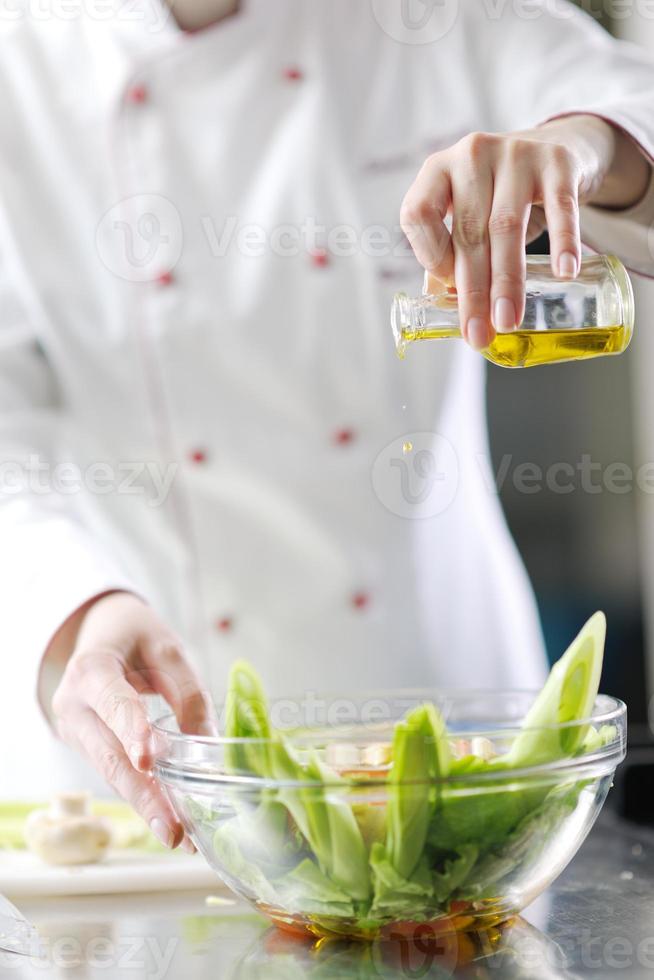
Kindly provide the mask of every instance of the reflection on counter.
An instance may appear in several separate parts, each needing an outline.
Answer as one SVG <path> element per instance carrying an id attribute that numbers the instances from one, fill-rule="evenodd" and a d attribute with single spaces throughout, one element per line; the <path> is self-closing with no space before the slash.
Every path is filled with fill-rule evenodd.
<path id="1" fill-rule="evenodd" d="M 161 890 L 140 894 L 65 896 L 57 898 L 24 898 L 18 903 L 23 914 L 37 927 L 45 954 L 45 960 L 0 953 L 0 978 L 11 980 L 111 980 L 123 976 L 133 980 L 357 980 L 417 980 L 458 976 L 471 980 L 563 980 L 622 976 L 632 980 L 651 980 L 654 974 L 654 830 L 630 825 L 606 809 L 575 859 L 546 893 L 510 924 L 481 933 L 463 933 L 457 939 L 421 934 L 373 944 L 301 939 L 273 929 L 266 920 L 236 898 L 223 893 L 207 899 L 207 893 Z"/>
<path id="2" fill-rule="evenodd" d="M 503 980 L 564 978 L 572 975 L 565 971 L 566 956 L 557 944 L 523 919 L 518 917 L 503 926 L 466 933 L 436 934 L 429 925 L 415 925 L 409 933 L 399 933 L 391 939 L 369 943 L 323 939 L 316 943 L 272 928 L 254 943 L 238 964 L 229 980 L 350 980 L 390 980 L 394 978 L 432 978 L 459 977 L 477 980 L 493 977 Z"/>

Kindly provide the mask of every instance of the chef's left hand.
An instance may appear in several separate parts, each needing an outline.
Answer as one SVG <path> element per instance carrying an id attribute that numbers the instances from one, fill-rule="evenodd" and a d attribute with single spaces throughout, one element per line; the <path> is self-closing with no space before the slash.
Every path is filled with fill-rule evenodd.
<path id="1" fill-rule="evenodd" d="M 576 278 L 581 257 L 579 201 L 620 209 L 636 203 L 646 192 L 651 173 L 649 162 L 626 134 L 598 118 L 575 114 L 526 131 L 503 134 L 472 133 L 453 146 L 429 156 L 407 194 L 401 209 L 401 224 L 421 265 L 444 283 L 456 285 L 463 336 L 474 347 L 481 350 L 492 341 L 495 331 L 512 331 L 523 320 L 525 301 L 526 243 L 536 238 L 545 228 L 549 230 L 553 273 L 563 278 Z M 443 221 L 449 213 L 453 217 L 451 234 Z"/>

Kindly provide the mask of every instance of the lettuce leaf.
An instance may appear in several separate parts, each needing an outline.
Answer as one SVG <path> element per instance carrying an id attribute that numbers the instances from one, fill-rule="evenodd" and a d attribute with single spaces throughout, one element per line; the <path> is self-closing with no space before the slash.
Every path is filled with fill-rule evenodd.
<path id="1" fill-rule="evenodd" d="M 367 850 L 356 819 L 344 793 L 339 793 L 339 783 L 347 792 L 347 784 L 337 774 L 331 772 L 313 752 L 305 765 L 301 764 L 285 740 L 270 727 L 267 701 L 260 679 L 251 666 L 239 660 L 231 668 L 226 706 L 226 733 L 228 737 L 253 740 L 252 744 L 228 746 L 227 766 L 231 771 L 250 773 L 292 785 L 263 793 L 260 820 L 263 836 L 279 823 L 278 809 L 281 805 L 288 811 L 311 849 L 323 874 L 335 885 L 345 890 L 347 900 L 366 901 L 371 892 Z"/>
<path id="2" fill-rule="evenodd" d="M 431 846 L 438 849 L 458 851 L 464 844 L 475 844 L 481 853 L 499 845 L 520 825 L 522 820 L 541 805 L 554 786 L 552 775 L 544 775 L 540 781 L 533 777 L 527 783 L 510 775 L 510 770 L 542 765 L 584 751 L 595 750 L 615 736 L 615 730 L 608 726 L 598 732 L 588 723 L 597 696 L 602 663 L 606 625 L 604 614 L 598 611 L 586 624 L 561 658 L 553 667 L 545 685 L 522 722 L 521 729 L 508 753 L 485 762 L 481 759 L 474 763 L 462 758 L 450 766 L 450 782 L 443 791 L 438 809 L 430 826 L 428 838 Z M 485 778 L 473 786 L 453 781 L 456 774 L 483 773 Z M 488 781 L 488 773 L 497 772 L 499 779 Z"/>
<path id="3" fill-rule="evenodd" d="M 551 781 L 526 787 L 524 782 L 513 782 L 509 779 L 499 779 L 486 783 L 479 783 L 473 786 L 463 783 L 453 783 L 444 788 L 439 807 L 429 827 L 428 840 L 431 847 L 439 851 L 461 851 L 464 846 L 474 844 L 480 853 L 501 842 L 519 823 L 524 816 L 540 804 L 552 787 Z"/>
<path id="4" fill-rule="evenodd" d="M 590 754 L 597 751 L 615 740 L 617 733 L 616 727 L 612 725 L 602 725 L 598 729 L 593 726 L 590 726 L 578 754 Z"/>
<path id="5" fill-rule="evenodd" d="M 458 894 L 461 898 L 473 900 L 484 898 L 495 898 L 504 886 L 504 882 L 527 857 L 532 861 L 536 859 L 567 817 L 571 815 L 576 807 L 579 795 L 585 784 L 581 781 L 554 789 L 539 806 L 530 812 L 504 840 L 501 847 L 489 853 L 477 864 L 474 871 Z"/>
<path id="6" fill-rule="evenodd" d="M 435 871 L 432 876 L 432 880 L 435 898 L 442 903 L 446 903 L 452 895 L 467 879 L 477 860 L 479 852 L 477 847 L 473 845 L 463 845 L 455 856 L 446 858 L 442 871 Z"/>
<path id="7" fill-rule="evenodd" d="M 348 788 L 346 781 L 330 770 L 312 753 L 306 766 L 300 764 L 284 741 L 278 737 L 271 748 L 272 775 L 276 780 L 300 783 L 278 790 L 279 798 L 292 816 L 315 856 L 321 870 L 337 885 L 345 890 L 354 901 L 367 901 L 371 893 L 367 850 L 358 824 L 346 795 Z M 303 789 L 302 782 L 309 784 Z"/>
<path id="8" fill-rule="evenodd" d="M 495 764 L 518 768 L 545 764 L 575 753 L 583 744 L 589 730 L 587 719 L 591 716 L 599 688 L 606 631 L 606 619 L 601 611 L 591 617 L 560 659 L 553 666 L 545 685 L 522 722 L 522 733 L 517 737 L 508 754 L 495 760 Z"/>
<path id="9" fill-rule="evenodd" d="M 267 700 L 259 676 L 250 665 L 243 661 L 236 661 L 230 671 L 225 708 L 225 738 L 242 739 L 252 739 L 251 744 L 226 745 L 226 764 L 229 772 L 236 773 L 255 774 L 263 777 L 270 775 L 269 747 L 267 743 L 272 734 L 268 716 Z"/>
<path id="10" fill-rule="evenodd" d="M 382 921 L 395 920 L 423 921 L 445 913 L 451 897 L 467 878 L 475 864 L 478 852 L 474 846 L 464 847 L 460 853 L 451 855 L 442 862 L 440 870 L 432 870 L 433 862 L 427 855 L 423 856 L 410 878 L 406 879 L 397 872 L 384 846 L 376 843 L 372 849 L 370 859 L 373 878 L 374 895 L 369 915 Z"/>
<path id="11" fill-rule="evenodd" d="M 370 864 L 372 871 L 374 895 L 369 915 L 383 919 L 414 919 L 419 910 L 430 908 L 434 903 L 434 888 L 431 872 L 426 860 L 422 860 L 408 879 L 397 871 L 392 859 L 383 845 L 377 843 L 372 846 L 370 857 Z"/>
<path id="12" fill-rule="evenodd" d="M 431 704 L 426 704 L 415 709 L 396 725 L 393 744 L 393 762 L 390 779 L 387 813 L 387 832 L 386 851 L 388 859 L 399 876 L 405 880 L 410 879 L 418 865 L 424 849 L 429 829 L 437 804 L 437 779 L 447 775 L 450 763 L 450 754 L 445 725 L 437 709 Z"/>
<path id="13" fill-rule="evenodd" d="M 213 838 L 213 846 L 216 857 L 224 872 L 230 877 L 241 887 L 245 887 L 257 900 L 275 906 L 280 902 L 275 889 L 258 865 L 244 855 L 241 846 L 240 816 L 222 823 L 215 831 Z"/>
<path id="14" fill-rule="evenodd" d="M 282 878 L 275 882 L 276 888 L 283 902 L 284 908 L 291 912 L 303 912 L 319 915 L 353 917 L 355 913 L 355 906 L 349 894 L 334 884 L 320 869 L 314 861 L 306 858 Z"/>

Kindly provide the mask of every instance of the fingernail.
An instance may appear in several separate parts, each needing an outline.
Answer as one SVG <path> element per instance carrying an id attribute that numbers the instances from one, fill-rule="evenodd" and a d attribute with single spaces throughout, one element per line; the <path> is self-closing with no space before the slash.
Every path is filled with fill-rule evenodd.
<path id="1" fill-rule="evenodd" d="M 137 743 L 132 746 L 129 752 L 129 758 L 134 768 L 141 771 L 145 768 L 145 762 L 150 753 L 150 742 L 146 743 Z"/>
<path id="2" fill-rule="evenodd" d="M 563 252 L 559 258 L 558 265 L 558 273 L 561 278 L 574 278 L 577 274 L 577 258 L 572 252 Z"/>
<path id="3" fill-rule="evenodd" d="M 180 845 L 180 848 L 187 853 L 192 854 L 196 853 L 196 849 L 192 841 L 185 835 Z"/>
<path id="4" fill-rule="evenodd" d="M 155 816 L 150 822 L 149 826 L 152 832 L 163 845 L 168 848 L 172 848 L 174 839 L 173 833 L 161 818 Z"/>
<path id="5" fill-rule="evenodd" d="M 516 326 L 516 313 L 514 303 L 508 297 L 501 297 L 496 300 L 494 308 L 494 317 L 493 317 L 495 329 L 499 332 L 509 332 L 514 330 Z"/>
<path id="6" fill-rule="evenodd" d="M 469 343 L 474 349 L 479 350 L 483 349 L 488 345 L 489 339 L 489 332 L 487 323 L 482 317 L 473 317 L 468 320 L 467 329 L 467 338 Z"/>

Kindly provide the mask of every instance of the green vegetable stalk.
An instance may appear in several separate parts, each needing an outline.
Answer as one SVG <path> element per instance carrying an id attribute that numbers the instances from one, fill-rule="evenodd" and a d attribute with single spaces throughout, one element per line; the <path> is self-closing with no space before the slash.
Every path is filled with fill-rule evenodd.
<path id="1" fill-rule="evenodd" d="M 311 848 L 322 871 L 337 885 L 341 887 L 356 901 L 366 901 L 370 893 L 367 851 L 358 824 L 346 797 L 347 783 L 330 770 L 312 753 L 305 767 L 297 762 L 289 748 L 281 738 L 277 738 L 272 745 L 272 775 L 275 779 L 298 784 L 279 789 L 279 798 L 285 805 Z"/>
<path id="2" fill-rule="evenodd" d="M 597 612 L 591 618 L 552 669 L 544 687 L 522 723 L 523 732 L 515 741 L 507 756 L 496 761 L 514 768 L 541 765 L 575 753 L 589 733 L 588 719 L 591 715 L 598 692 L 601 674 L 606 630 L 606 620 L 603 612 Z"/>
<path id="3" fill-rule="evenodd" d="M 253 739 L 250 745 L 226 745 L 226 764 L 229 771 L 264 776 L 269 775 L 271 767 L 268 742 L 271 737 L 267 700 L 260 679 L 252 667 L 243 661 L 236 661 L 232 667 L 230 674 L 225 709 L 225 737 L 237 739 Z"/>
<path id="4" fill-rule="evenodd" d="M 311 849 L 321 871 L 337 886 L 343 888 L 351 900 L 366 902 L 370 893 L 367 851 L 358 825 L 351 808 L 344 797 L 347 784 L 312 755 L 306 764 L 301 764 L 281 736 L 272 732 L 269 721 L 267 701 L 259 677 L 247 663 L 237 662 L 232 668 L 226 704 L 226 735 L 232 738 L 253 738 L 253 744 L 228 746 L 228 769 L 252 774 L 290 784 L 277 790 L 276 800 L 286 808 Z"/>
<path id="5" fill-rule="evenodd" d="M 386 848 L 389 860 L 400 876 L 409 879 L 417 866 L 423 851 L 437 802 L 437 780 L 448 775 L 450 763 L 450 754 L 444 722 L 434 705 L 426 704 L 413 710 L 405 719 L 396 725 L 393 746 L 393 763 L 390 780 L 387 816 L 388 834 Z"/>

